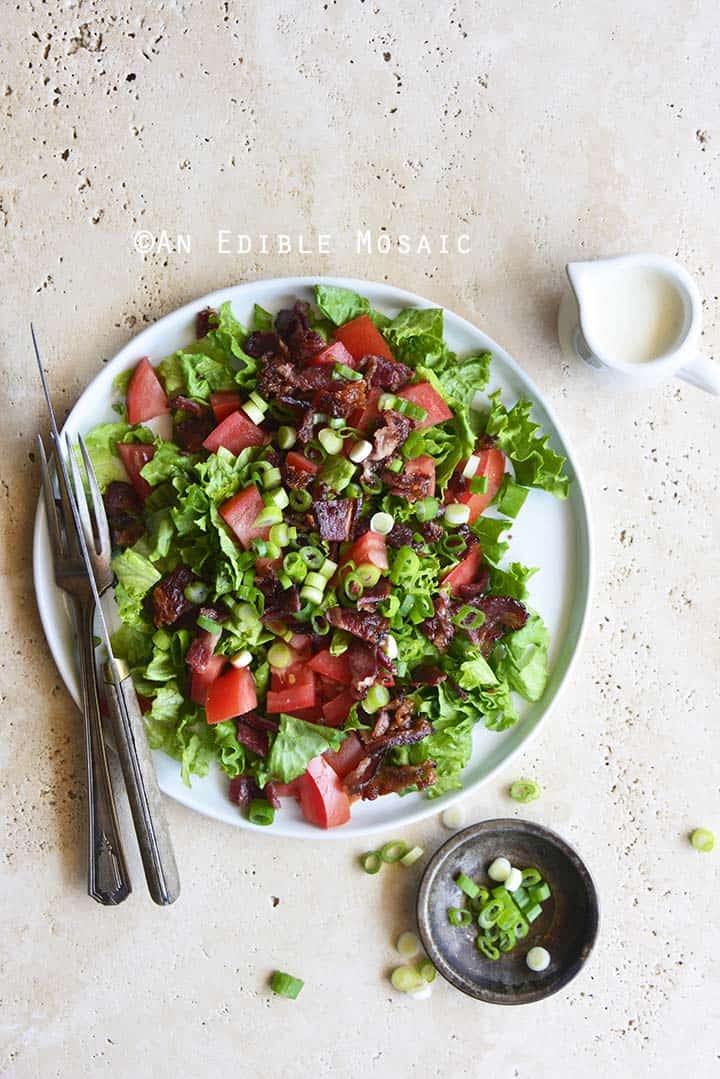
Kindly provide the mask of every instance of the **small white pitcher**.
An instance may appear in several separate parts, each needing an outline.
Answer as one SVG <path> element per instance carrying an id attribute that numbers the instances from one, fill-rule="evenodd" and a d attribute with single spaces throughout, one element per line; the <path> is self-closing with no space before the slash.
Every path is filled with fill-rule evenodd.
<path id="1" fill-rule="evenodd" d="M 624 385 L 649 386 L 674 376 L 710 393 L 720 395 L 720 366 L 698 352 L 702 318 L 701 300 L 695 281 L 676 260 L 652 254 L 631 254 L 614 258 L 568 263 L 566 269 L 570 287 L 563 296 L 558 316 L 558 332 L 562 350 L 569 359 L 577 357 Z M 648 351 L 631 359 L 622 355 L 623 326 L 631 330 L 649 330 L 644 339 Z M 658 332 L 653 336 L 654 326 L 649 326 L 648 285 L 651 281 L 659 306 L 656 316 L 665 320 L 658 324 Z M 635 292 L 642 286 L 645 291 L 634 306 Z"/>

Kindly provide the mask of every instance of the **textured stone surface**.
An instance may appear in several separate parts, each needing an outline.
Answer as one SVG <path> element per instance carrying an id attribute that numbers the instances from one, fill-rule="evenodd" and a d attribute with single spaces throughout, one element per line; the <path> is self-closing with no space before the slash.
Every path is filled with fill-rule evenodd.
<path id="1" fill-rule="evenodd" d="M 640 397 L 606 391 L 590 372 L 560 361 L 553 326 L 565 260 L 646 248 L 681 257 L 705 295 L 705 349 L 719 350 L 720 241 L 716 227 L 720 140 L 717 9 L 711 2 L 490 4 L 338 3 L 68 3 L 5 4 L 0 52 L 0 245 L 3 273 L 0 337 L 5 407 L 0 439 L 3 619 L 0 665 L 4 723 L 0 750 L 3 860 L 0 971 L 2 1068 L 17 1077 L 241 1075 L 514 1076 L 719 1074 L 718 856 L 696 856 L 684 837 L 698 823 L 720 829 L 717 717 L 718 627 L 718 401 L 677 383 Z M 401 999 L 385 982 L 394 935 L 409 925 L 416 871 L 365 878 L 345 845 L 295 845 L 226 828 L 168 805 L 185 891 L 175 910 L 155 910 L 140 888 L 122 908 L 104 911 L 83 896 L 81 728 L 45 647 L 31 590 L 30 537 L 37 480 L 31 437 L 45 423 L 26 330 L 32 315 L 42 334 L 61 412 L 102 363 L 144 324 L 222 283 L 296 273 L 347 273 L 409 287 L 475 320 L 512 352 L 546 391 L 574 442 L 589 482 L 597 546 L 597 592 L 581 661 L 554 715 L 524 757 L 466 801 L 468 819 L 517 812 L 504 793 L 508 781 L 525 772 L 539 777 L 547 792 L 526 814 L 558 829 L 586 855 L 601 891 L 603 921 L 599 946 L 586 971 L 558 998 L 518 1011 L 480 1006 L 441 984 L 426 1003 Z M 218 255 L 216 231 L 334 235 L 329 255 Z M 354 253 L 354 230 L 470 237 L 470 255 Z M 131 243 L 137 229 L 191 234 L 193 251 L 138 254 Z M 308 985 L 297 1003 L 270 998 L 264 980 L 276 965 L 301 975 Z M 431 846 L 442 838 L 433 820 L 407 836 Z"/>

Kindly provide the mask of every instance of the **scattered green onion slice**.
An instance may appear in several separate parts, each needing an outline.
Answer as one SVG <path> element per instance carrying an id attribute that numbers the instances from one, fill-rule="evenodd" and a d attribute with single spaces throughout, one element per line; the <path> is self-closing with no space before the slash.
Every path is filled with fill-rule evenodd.
<path id="1" fill-rule="evenodd" d="M 248 818 L 251 823 L 262 826 L 267 826 L 272 824 L 274 820 L 275 812 L 274 808 L 264 799 L 260 798 L 251 800 L 248 811 Z"/>
<path id="2" fill-rule="evenodd" d="M 437 971 L 433 964 L 428 960 L 426 959 L 419 964 L 418 971 L 425 981 L 430 984 L 434 981 L 437 975 Z"/>
<path id="3" fill-rule="evenodd" d="M 350 381 L 356 381 L 362 379 L 362 374 L 347 365 L 343 363 L 335 363 L 333 369 L 333 373 L 335 376 L 343 378 Z"/>
<path id="4" fill-rule="evenodd" d="M 264 471 L 262 478 L 262 484 L 265 490 L 268 490 L 280 486 L 282 479 L 282 474 L 279 468 L 275 467 L 271 467 Z"/>
<path id="5" fill-rule="evenodd" d="M 469 521 L 470 513 L 470 509 L 468 505 L 463 503 L 451 503 L 445 508 L 444 517 L 446 523 L 452 526 L 456 526 L 465 524 Z"/>
<path id="6" fill-rule="evenodd" d="M 283 487 L 278 487 L 270 491 L 266 491 L 263 495 L 263 500 L 267 508 L 276 508 L 281 510 L 287 507 L 289 503 L 289 496 Z"/>
<path id="7" fill-rule="evenodd" d="M 322 591 L 314 587 L 303 585 L 300 592 L 300 598 L 316 606 L 320 606 L 322 604 L 324 596 Z"/>
<path id="8" fill-rule="evenodd" d="M 708 853 L 713 850 L 715 843 L 715 838 L 713 832 L 704 828 L 698 828 L 693 831 L 690 837 L 693 848 L 699 852 Z"/>
<path id="9" fill-rule="evenodd" d="M 475 476 L 470 480 L 469 489 L 471 494 L 486 494 L 489 486 L 488 476 Z"/>
<path id="10" fill-rule="evenodd" d="M 477 949 L 488 958 L 492 960 L 498 960 L 501 954 L 496 946 L 488 941 L 482 936 L 479 935 L 476 940 Z"/>
<path id="11" fill-rule="evenodd" d="M 392 973 L 391 978 L 391 983 L 395 989 L 405 993 L 424 987 L 425 981 L 416 969 L 407 965 L 396 968 Z"/>
<path id="12" fill-rule="evenodd" d="M 539 885 L 532 887 L 529 891 L 529 898 L 536 903 L 542 903 L 550 897 L 551 893 L 551 889 L 547 883 L 544 882 Z"/>
<path id="13" fill-rule="evenodd" d="M 209 587 L 202 581 L 191 581 L 184 589 L 185 598 L 191 603 L 196 604 L 201 604 L 206 600 L 209 594 Z"/>
<path id="14" fill-rule="evenodd" d="M 515 945 L 516 941 L 515 933 L 511 930 L 506 931 L 501 931 L 498 940 L 498 947 L 501 952 L 510 952 Z"/>
<path id="15" fill-rule="evenodd" d="M 409 867 L 413 865 L 421 858 L 424 853 L 424 849 L 418 846 L 414 846 L 400 859 L 400 863 L 405 867 Z"/>
<path id="16" fill-rule="evenodd" d="M 526 957 L 527 966 L 532 970 L 536 972 L 542 972 L 549 966 L 551 958 L 549 953 L 544 947 L 536 946 L 529 950 Z"/>
<path id="17" fill-rule="evenodd" d="M 338 564 L 327 557 L 317 571 L 327 582 L 332 577 L 338 568 Z"/>
<path id="18" fill-rule="evenodd" d="M 454 907 L 450 907 L 447 912 L 449 923 L 454 926 L 468 927 L 472 922 L 472 916 L 470 911 L 466 909 Z"/>
<path id="19" fill-rule="evenodd" d="M 300 512 L 307 510 L 312 505 L 312 497 L 309 491 L 298 489 L 290 491 L 289 499 L 291 508 Z"/>
<path id="20" fill-rule="evenodd" d="M 282 510 L 274 505 L 264 507 L 255 519 L 253 526 L 255 528 L 262 528 L 282 523 Z"/>
<path id="21" fill-rule="evenodd" d="M 509 789 L 509 793 L 511 798 L 519 803 L 526 804 L 539 798 L 542 792 L 539 784 L 533 780 L 522 778 L 513 782 Z"/>
<path id="22" fill-rule="evenodd" d="M 422 522 L 434 520 L 438 513 L 439 505 L 438 500 L 432 497 L 425 497 L 416 503 L 415 511 L 417 519 Z"/>
<path id="23" fill-rule="evenodd" d="M 371 563 L 361 563 L 355 570 L 356 574 L 365 587 L 373 587 L 379 582 L 381 574 L 381 570 L 376 566 Z"/>
<path id="24" fill-rule="evenodd" d="M 275 643 L 268 649 L 267 658 L 271 666 L 279 670 L 286 668 L 292 662 L 292 653 L 285 643 Z"/>
<path id="25" fill-rule="evenodd" d="M 489 928 L 497 922 L 500 928 L 506 928 L 501 924 L 500 919 L 505 911 L 502 902 L 497 899 L 491 899 L 482 908 L 478 916 L 478 925 L 483 929 Z M 512 922 L 508 926 L 509 929 Z"/>
<path id="26" fill-rule="evenodd" d="M 394 409 L 396 409 L 398 398 L 393 393 L 382 393 L 379 398 L 378 403 L 378 407 L 379 411 Z"/>
<path id="27" fill-rule="evenodd" d="M 319 570 L 322 566 L 325 560 L 325 556 L 319 548 L 311 546 L 302 547 L 300 553 L 303 560 L 308 567 L 313 570 Z"/>
<path id="28" fill-rule="evenodd" d="M 277 435 L 277 439 L 279 447 L 284 450 L 290 450 L 295 443 L 297 438 L 297 432 L 296 428 L 290 425 L 283 425 L 278 430 Z"/>
<path id="29" fill-rule="evenodd" d="M 401 860 L 408 851 L 407 844 L 401 840 L 393 840 L 384 844 L 380 849 L 379 854 L 383 862 L 387 864 L 393 864 Z"/>
<path id="30" fill-rule="evenodd" d="M 478 896 L 479 890 L 479 886 L 473 881 L 462 871 L 455 879 L 456 884 L 469 898 L 474 899 Z"/>
<path id="31" fill-rule="evenodd" d="M 350 450 L 348 456 L 352 462 L 358 464 L 363 462 L 371 454 L 373 448 L 372 443 L 367 440 L 363 439 L 357 442 Z"/>
<path id="32" fill-rule="evenodd" d="M 524 886 L 531 887 L 540 884 L 542 880 L 542 876 L 538 869 L 534 867 L 526 867 L 522 872 L 522 882 Z"/>
<path id="33" fill-rule="evenodd" d="M 203 615 L 198 615 L 197 620 L 197 625 L 201 628 L 215 635 L 221 634 L 222 630 L 222 626 L 214 620 Z"/>
<path id="34" fill-rule="evenodd" d="M 325 427 L 320 430 L 318 434 L 318 440 L 327 453 L 331 455 L 340 454 L 343 448 L 343 441 L 330 427 Z"/>
<path id="35" fill-rule="evenodd" d="M 377 684 L 371 687 L 362 703 L 362 709 L 370 715 L 389 704 L 390 696 L 388 689 L 384 686 Z"/>
<path id="36" fill-rule="evenodd" d="M 360 862 L 363 869 L 367 874 L 373 875 L 379 872 L 382 866 L 383 862 L 379 851 L 368 851 L 361 855 Z"/>
<path id="37" fill-rule="evenodd" d="M 396 945 L 397 952 L 404 958 L 409 959 L 414 957 L 420 952 L 420 943 L 416 934 L 410 931 L 405 931 L 399 935 Z"/>
<path id="38" fill-rule="evenodd" d="M 289 537 L 288 526 L 283 523 L 271 526 L 269 537 L 271 542 L 281 548 L 287 546 L 289 542 Z"/>
<path id="39" fill-rule="evenodd" d="M 265 419 L 264 411 L 259 408 L 253 401 L 249 400 L 240 406 L 250 420 L 256 425 L 261 424 Z"/>
<path id="40" fill-rule="evenodd" d="M 230 658 L 231 665 L 236 668 L 241 668 L 249 666 L 252 662 L 252 654 L 247 650 L 241 650 Z"/>
<path id="41" fill-rule="evenodd" d="M 506 880 L 510 874 L 512 867 L 508 859 L 502 856 L 495 858 L 488 870 L 488 875 L 491 880 L 502 883 Z"/>
<path id="42" fill-rule="evenodd" d="M 442 813 L 441 820 L 443 826 L 449 830 L 455 830 L 462 827 L 465 821 L 465 813 L 461 806 L 450 806 Z"/>
<path id="43" fill-rule="evenodd" d="M 385 536 L 391 532 L 395 524 L 393 516 L 388 513 L 380 511 L 373 514 L 370 520 L 370 530 L 375 533 Z"/>
<path id="44" fill-rule="evenodd" d="M 273 973 L 270 982 L 270 986 L 273 992 L 278 995 L 290 999 L 296 999 L 304 985 L 304 981 L 283 972 L 277 971 Z"/>
<path id="45" fill-rule="evenodd" d="M 527 922 L 530 923 L 534 922 L 542 913 L 542 907 L 536 903 L 529 906 L 523 910 L 523 915 Z"/>

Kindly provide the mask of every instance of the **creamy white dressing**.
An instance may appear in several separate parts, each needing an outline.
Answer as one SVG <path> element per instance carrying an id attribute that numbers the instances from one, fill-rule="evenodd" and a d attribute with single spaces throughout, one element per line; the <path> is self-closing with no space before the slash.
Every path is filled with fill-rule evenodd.
<path id="1" fill-rule="evenodd" d="M 582 307 L 583 325 L 595 348 L 601 355 L 611 361 L 642 364 L 656 359 L 672 349 L 681 337 L 685 322 L 685 307 L 682 294 L 676 283 L 660 269 L 634 263 L 618 264 L 611 261 L 604 264 L 589 264 L 582 276 Z"/>

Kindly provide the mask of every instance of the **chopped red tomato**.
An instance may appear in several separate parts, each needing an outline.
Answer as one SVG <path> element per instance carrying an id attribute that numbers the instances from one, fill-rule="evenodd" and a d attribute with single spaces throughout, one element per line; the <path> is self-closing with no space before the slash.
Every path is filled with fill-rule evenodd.
<path id="1" fill-rule="evenodd" d="M 294 451 L 290 451 L 287 455 L 286 462 L 288 467 L 314 475 L 318 473 L 320 468 L 319 464 L 310 460 L 301 453 Z"/>
<path id="2" fill-rule="evenodd" d="M 420 478 L 427 477 L 432 481 L 425 495 L 415 495 L 410 491 L 392 488 L 391 493 L 404 497 L 409 501 L 416 501 L 418 497 L 432 496 L 435 492 L 435 460 L 426 454 L 406 461 L 403 466 L 403 474 L 411 479 L 416 476 Z"/>
<path id="3" fill-rule="evenodd" d="M 347 652 L 333 657 L 328 649 L 324 649 L 311 658 L 308 664 L 309 669 L 322 676 L 344 685 L 349 685 L 351 681 L 351 675 Z"/>
<path id="4" fill-rule="evenodd" d="M 334 335 L 336 340 L 340 341 L 354 358 L 358 360 L 367 355 L 372 355 L 384 357 L 390 360 L 394 359 L 389 346 L 368 315 L 362 315 L 336 328 Z"/>
<path id="5" fill-rule="evenodd" d="M 355 368 L 355 359 L 341 341 L 336 341 L 314 355 L 309 361 L 308 366 L 343 364 L 351 368 Z"/>
<path id="6" fill-rule="evenodd" d="M 306 634 L 294 633 L 288 642 L 287 642 L 293 653 L 300 660 L 305 660 L 310 658 L 312 651 L 312 638 Z"/>
<path id="7" fill-rule="evenodd" d="M 496 448 L 481 451 L 476 454 L 480 461 L 477 472 L 473 478 L 487 477 L 488 481 L 487 492 L 480 494 L 472 494 L 469 489 L 470 481 L 467 481 L 468 491 L 456 498 L 446 494 L 446 502 L 454 501 L 466 504 L 470 507 L 469 523 L 471 523 L 482 514 L 495 496 L 502 482 L 505 468 L 505 458 L 503 452 Z"/>
<path id="8" fill-rule="evenodd" d="M 303 685 L 314 682 L 315 676 L 313 672 L 306 663 L 300 661 L 294 657 L 292 662 L 282 669 L 271 668 L 270 679 L 270 690 L 280 690 L 298 685 Z"/>
<path id="9" fill-rule="evenodd" d="M 266 434 L 250 420 L 243 411 L 237 410 L 229 414 L 210 434 L 203 443 L 203 447 L 211 452 L 216 452 L 220 446 L 237 456 L 244 448 L 262 445 L 268 440 Z"/>
<path id="10" fill-rule="evenodd" d="M 154 369 L 147 358 L 142 358 L 138 364 L 129 382 L 127 394 L 127 404 L 128 420 L 130 424 L 140 424 L 157 416 L 169 413 L 168 400 L 162 385 Z"/>
<path id="11" fill-rule="evenodd" d="M 422 429 L 441 423 L 452 418 L 453 414 L 440 394 L 427 381 L 404 387 L 397 395 L 413 403 L 426 410 L 427 416 L 422 422 L 418 422 L 418 427 Z"/>
<path id="12" fill-rule="evenodd" d="M 269 526 L 261 527 L 255 527 L 254 522 L 264 507 L 262 497 L 255 485 L 250 485 L 221 505 L 218 511 L 244 548 L 248 550 L 254 538 L 268 539 L 269 534 Z"/>
<path id="13" fill-rule="evenodd" d="M 355 768 L 366 754 L 365 748 L 360 741 L 355 732 L 350 732 L 337 751 L 329 750 L 322 755 L 341 779 L 343 778 Z"/>
<path id="14" fill-rule="evenodd" d="M 353 562 L 357 566 L 369 563 L 382 570 L 387 570 L 389 566 L 385 536 L 369 531 L 354 542 L 342 557 L 342 563 Z"/>
<path id="15" fill-rule="evenodd" d="M 347 719 L 351 708 L 355 702 L 355 698 L 350 690 L 342 690 L 344 691 L 325 703 L 322 707 L 323 716 L 326 724 L 333 727 L 337 727 L 343 724 Z"/>
<path id="16" fill-rule="evenodd" d="M 321 755 L 311 761 L 304 776 L 300 796 L 300 804 L 303 815 L 308 822 L 323 828 L 335 827 L 346 823 L 350 817 L 350 802 L 337 774 Z"/>
<path id="17" fill-rule="evenodd" d="M 313 677 L 313 681 L 298 682 L 294 685 L 288 685 L 283 689 L 267 691 L 266 706 L 268 713 L 273 714 L 288 713 L 294 715 L 296 711 L 316 707 L 316 687 Z"/>
<path id="18" fill-rule="evenodd" d="M 303 784 L 304 776 L 300 776 L 289 783 L 284 783 L 272 781 L 267 784 L 265 789 L 269 797 L 273 795 L 277 797 L 293 797 L 299 799 L 301 790 Z"/>
<path id="19" fill-rule="evenodd" d="M 221 675 L 213 681 L 207 692 L 205 706 L 208 724 L 215 724 L 244 714 L 256 708 L 257 700 L 254 678 L 248 668 L 233 668 L 227 673 Z"/>
<path id="20" fill-rule="evenodd" d="M 232 413 L 239 409 L 242 402 L 240 394 L 233 391 L 222 391 L 210 394 L 210 404 L 214 414 L 215 420 L 219 423 L 225 419 Z"/>
<path id="21" fill-rule="evenodd" d="M 442 582 L 443 587 L 447 587 L 456 596 L 461 585 L 469 584 L 475 580 L 479 572 L 482 562 L 482 551 L 479 546 L 475 546 L 456 567 L 452 569 L 443 577 Z"/>
<path id="22" fill-rule="evenodd" d="M 117 443 L 116 447 L 133 487 L 140 498 L 144 501 L 152 491 L 152 487 L 140 474 L 141 470 L 147 462 L 151 460 L 154 455 L 155 449 L 153 445 L 141 443 Z"/>
<path id="23" fill-rule="evenodd" d="M 190 697 L 194 703 L 204 706 L 209 688 L 220 675 L 226 664 L 226 657 L 211 655 L 200 669 L 194 669 L 191 676 Z"/>
<path id="24" fill-rule="evenodd" d="M 354 410 L 350 415 L 349 426 L 357 428 L 363 432 L 367 432 L 373 423 L 378 419 L 380 414 L 378 405 L 382 390 L 377 387 L 372 387 L 368 392 L 365 406 Z"/>
<path id="25" fill-rule="evenodd" d="M 292 715 L 296 718 L 309 722 L 325 726 L 322 708 L 319 704 L 313 707 L 301 709 L 294 709 Z"/>

